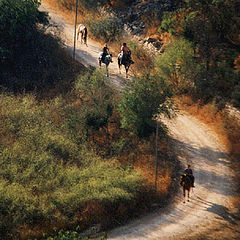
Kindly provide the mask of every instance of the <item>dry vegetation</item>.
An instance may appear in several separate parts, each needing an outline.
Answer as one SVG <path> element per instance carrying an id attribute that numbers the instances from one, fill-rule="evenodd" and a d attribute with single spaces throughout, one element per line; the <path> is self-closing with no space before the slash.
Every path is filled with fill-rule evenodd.
<path id="1" fill-rule="evenodd" d="M 189 113 L 208 125 L 213 131 L 217 133 L 220 140 L 223 145 L 229 153 L 232 161 L 232 167 L 235 172 L 236 183 L 240 181 L 240 160 L 239 162 L 240 156 L 240 122 L 236 119 L 228 114 L 225 109 L 220 110 L 218 106 L 214 103 L 210 103 L 206 105 L 203 105 L 199 102 L 195 102 L 188 96 L 181 96 L 176 99 L 179 109 L 180 109 Z M 240 208 L 239 210 L 240 202 L 240 188 L 238 183 L 236 186 L 237 194 L 238 196 L 232 201 L 238 209 L 239 216 L 240 214 Z"/>
<path id="2" fill-rule="evenodd" d="M 22 119 L 28 120 L 28 114 L 32 116 L 32 126 L 36 122 L 43 125 L 44 129 L 36 129 L 37 133 L 35 144 L 45 146 L 46 153 L 51 155 L 50 168 L 56 167 L 56 159 L 60 161 L 59 167 L 52 170 L 57 177 L 57 184 L 51 183 L 51 179 L 45 180 L 50 182 L 48 188 L 44 189 L 41 184 L 36 186 L 34 181 L 28 186 L 29 190 L 27 198 L 30 202 L 32 196 L 35 205 L 43 205 L 37 208 L 40 213 L 40 220 L 35 220 L 30 224 L 18 221 L 16 226 L 11 226 L 21 239 L 32 237 L 40 237 L 43 232 L 51 233 L 54 227 L 61 229 L 74 229 L 77 225 L 81 225 L 81 230 L 100 222 L 106 228 L 124 222 L 145 210 L 151 210 L 154 201 L 163 203 L 168 200 L 169 194 L 173 184 L 173 178 L 177 167 L 168 156 L 170 151 L 167 139 L 163 139 L 159 146 L 162 155 L 159 164 L 158 187 L 157 195 L 154 191 L 155 177 L 155 159 L 154 136 L 147 141 L 141 141 L 137 138 L 129 137 L 126 132 L 120 129 L 119 115 L 113 115 L 108 120 L 107 128 L 92 129 L 87 136 L 87 147 L 91 150 L 91 154 L 80 149 L 77 141 L 79 136 L 73 135 L 80 130 L 75 114 L 82 114 L 81 110 L 82 104 L 77 93 L 72 93 L 68 101 L 54 97 L 58 95 L 62 84 L 58 85 L 53 90 L 42 95 L 40 104 L 34 97 L 25 96 L 23 102 L 13 96 L 3 96 L 2 105 L 12 102 L 11 107 L 12 113 L 1 112 L 1 116 L 14 121 L 10 127 L 1 122 L 1 136 L 0 141 L 7 146 L 22 146 L 23 136 L 29 145 L 30 141 L 28 131 L 29 127 L 24 122 L 18 123 L 19 106 L 23 113 Z M 194 103 L 189 97 L 183 96 L 177 100 L 180 109 L 190 113 L 206 123 L 218 133 L 222 142 L 232 154 L 234 158 L 239 158 L 240 152 L 240 126 L 235 125 L 228 117 L 213 104 L 202 106 L 198 103 Z M 152 65 L 151 56 L 140 48 L 135 42 L 129 42 L 135 62 L 134 68 L 136 72 L 147 70 Z M 68 22 L 74 23 L 74 12 L 60 7 L 55 0 L 42 0 L 62 15 Z M 126 188 L 131 191 L 116 192 L 106 182 L 106 187 L 100 184 L 102 178 L 108 179 L 118 189 L 122 190 L 121 186 L 126 183 Z M 89 194 L 87 199 L 78 197 L 80 193 L 78 189 L 84 189 L 84 185 L 96 189 Z M 158 20 L 149 26 L 147 34 L 153 35 L 157 28 Z M 117 53 L 122 42 L 112 42 L 110 48 Z M 79 167 L 82 163 L 78 163 L 78 158 L 91 162 L 90 166 Z M 87 20 L 93 16 L 86 13 L 79 17 L 79 22 Z M 123 7 L 126 2 L 112 1 L 113 6 Z M 17 199 L 13 196 L 16 205 L 21 209 L 22 199 Z M 168 42 L 170 38 L 168 33 L 161 36 L 164 41 Z M 72 156 L 67 164 L 64 150 Z M 240 169 L 240 162 L 235 160 L 234 165 L 235 169 Z M 54 140 L 42 138 L 48 134 L 52 134 Z M 21 221 L 21 211 L 12 212 L 13 217 L 18 214 Z M 21 163 L 12 163 L 12 169 L 18 168 Z M 15 178 L 22 184 L 22 177 L 19 173 Z M 67 76 L 63 81 L 66 87 L 70 90 L 72 86 L 67 86 Z M 53 98 L 52 102 L 44 101 L 44 99 L 49 97 Z M 37 166 L 33 165 L 26 169 L 30 171 Z M 21 135 L 17 133 L 20 123 Z M 93 170 L 98 177 L 92 177 Z M 91 186 L 86 179 L 93 181 Z M 61 186 L 62 182 L 66 185 L 65 189 Z M 5 173 L 11 175 L 13 170 Z M 240 198 L 235 200 L 238 205 Z M 26 205 L 22 208 L 27 212 Z M 148 184 L 142 184 L 143 179 Z M 124 171 L 131 165 L 131 169 Z M 25 107 L 30 104 L 32 108 Z M 122 176 L 116 180 L 117 175 Z M 18 192 L 15 188 L 13 194 Z M 80 176 L 76 181 L 75 176 Z M 46 174 L 50 174 L 46 168 Z M 68 145 L 73 149 L 68 149 Z M 27 155 L 28 151 L 23 153 Z M 103 190 L 107 192 L 102 194 Z M 73 127 L 74 131 L 69 128 Z"/>

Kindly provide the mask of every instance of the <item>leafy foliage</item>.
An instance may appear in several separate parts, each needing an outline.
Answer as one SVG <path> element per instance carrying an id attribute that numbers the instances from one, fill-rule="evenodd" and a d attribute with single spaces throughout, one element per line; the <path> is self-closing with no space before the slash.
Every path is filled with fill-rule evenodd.
<path id="1" fill-rule="evenodd" d="M 174 41 L 169 45 L 166 48 L 163 54 L 156 57 L 155 62 L 155 67 L 159 75 L 163 77 L 168 84 L 175 90 L 175 93 L 184 93 L 193 91 L 194 87 L 194 83 L 199 74 L 199 70 L 197 65 L 195 64 L 194 53 L 192 46 L 190 42 L 184 39 L 179 39 Z"/>
<path id="2" fill-rule="evenodd" d="M 169 89 L 164 80 L 154 76 L 147 75 L 140 78 L 138 76 L 128 83 L 124 90 L 122 95 L 122 99 L 119 105 L 119 110 L 121 114 L 122 118 L 121 122 L 123 128 L 127 129 L 133 134 L 135 134 L 140 137 L 145 137 L 149 136 L 153 133 L 155 129 L 155 125 L 154 118 L 157 114 L 165 114 L 169 115 L 169 111 L 171 107 L 171 103 L 167 101 L 172 95 L 170 88 Z"/>
<path id="3" fill-rule="evenodd" d="M 2 94 L 0 98 L 0 150 L 0 191 L 1 213 L 0 219 L 1 225 L 0 231 L 5 231 L 7 227 L 9 232 L 18 231 L 17 227 L 23 223 L 33 227 L 42 223 L 61 222 L 68 222 L 73 219 L 77 220 L 79 215 L 84 216 L 86 205 L 91 202 L 95 202 L 101 205 L 103 210 L 106 203 L 113 207 L 116 202 L 133 200 L 144 185 L 140 174 L 129 167 L 123 167 L 115 160 L 105 161 L 94 154 L 91 150 L 87 149 L 84 134 L 86 126 L 82 120 L 84 112 L 71 102 L 67 102 L 60 98 L 39 104 L 33 96 L 27 95 L 22 98 Z M 87 224 L 93 224 L 95 220 L 104 218 L 105 214 L 93 210 Z"/>
<path id="4" fill-rule="evenodd" d="M 108 122 L 108 118 L 111 116 L 113 108 L 113 91 L 108 84 L 105 76 L 102 71 L 97 70 L 92 73 L 87 73 L 84 75 L 79 77 L 75 85 L 75 89 L 83 96 L 85 105 L 84 111 L 85 113 L 85 119 L 87 127 L 92 127 L 97 130 L 102 127 L 106 126 Z"/>
<path id="5" fill-rule="evenodd" d="M 16 92 L 38 90 L 39 94 L 41 91 L 46 92 L 44 89 L 54 88 L 60 81 L 63 86 L 63 80 L 67 77 L 69 81 L 73 79 L 78 71 L 71 58 L 66 56 L 66 52 L 62 48 L 61 43 L 57 37 L 53 37 L 50 33 L 46 33 L 46 28 L 50 27 L 48 24 L 48 18 L 46 14 L 38 10 L 39 2 L 34 0 L 29 0 L 23 1 L 19 0 L 15 1 L 11 0 L 0 1 L 0 57 L 1 68 L 0 69 L 0 84 L 4 89 Z M 68 63 L 72 63 L 72 69 L 68 68 Z M 53 32 L 57 33 L 55 28 L 50 28 Z"/>
<path id="6" fill-rule="evenodd" d="M 98 7 L 104 6 L 110 4 L 110 0 L 78 0 L 78 4 L 79 4 L 81 9 L 82 8 L 89 10 L 93 10 L 95 11 L 99 8 Z M 64 7 L 70 10 L 75 10 L 75 1 L 65 0 L 59 0 L 58 3 L 59 5 Z"/>
<path id="7" fill-rule="evenodd" d="M 123 29 L 123 25 L 119 19 L 111 17 L 108 17 L 101 20 L 93 21 L 87 21 L 86 23 L 89 27 L 91 34 L 94 38 L 102 40 L 106 42 L 110 42 L 116 40 L 121 36 Z"/>
<path id="8" fill-rule="evenodd" d="M 195 60 L 189 64 L 190 69 L 197 68 L 198 76 L 194 82 L 195 92 L 195 96 L 202 97 L 208 101 L 216 97 L 220 96 L 228 100 L 231 95 L 233 90 L 238 83 L 238 77 L 233 67 L 234 65 L 234 61 L 239 54 L 239 48 L 240 44 L 239 37 L 239 33 L 240 21 L 238 17 L 240 9 L 236 1 L 232 0 L 228 1 L 218 0 L 219 1 L 211 0 L 204 1 L 190 0 L 182 3 L 182 8 L 177 10 L 177 11 L 165 14 L 162 23 L 162 29 L 170 32 L 179 37 L 182 37 L 191 42 Z M 181 45 L 181 40 L 178 44 Z"/>

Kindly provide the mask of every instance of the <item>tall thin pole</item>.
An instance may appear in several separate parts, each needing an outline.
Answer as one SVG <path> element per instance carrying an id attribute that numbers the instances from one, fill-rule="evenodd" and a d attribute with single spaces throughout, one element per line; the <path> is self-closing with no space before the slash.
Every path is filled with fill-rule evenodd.
<path id="1" fill-rule="evenodd" d="M 74 34 L 74 46 L 73 53 L 73 57 L 75 60 L 75 56 L 76 42 L 76 33 L 77 19 L 77 12 L 78 4 L 78 0 L 76 0 L 76 4 L 75 11 L 76 9 L 75 15 L 75 19 Z"/>
<path id="2" fill-rule="evenodd" d="M 156 129 L 156 144 L 155 149 L 156 147 L 156 151 L 155 155 L 156 153 L 155 160 L 155 191 L 157 191 L 157 181 L 158 167 L 158 123 L 156 120 L 156 126 L 157 124 Z"/>

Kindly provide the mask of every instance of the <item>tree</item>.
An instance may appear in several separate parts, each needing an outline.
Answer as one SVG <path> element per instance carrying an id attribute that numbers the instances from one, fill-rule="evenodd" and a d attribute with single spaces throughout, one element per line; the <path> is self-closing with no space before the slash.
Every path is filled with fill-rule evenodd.
<path id="1" fill-rule="evenodd" d="M 131 134 L 136 135 L 140 137 L 147 137 L 151 135 L 155 130 L 156 123 L 155 125 L 154 117 L 158 114 L 165 114 L 169 115 L 171 107 L 172 107 L 170 99 L 172 93 L 170 89 L 167 85 L 164 80 L 156 76 L 151 76 L 147 74 L 141 77 L 136 77 L 127 83 L 127 85 L 123 91 L 119 105 L 119 109 L 122 118 L 121 123 L 123 128 L 129 130 Z"/>
<path id="2" fill-rule="evenodd" d="M 223 0 L 206 0 L 202 1 L 194 0 L 185 0 L 182 5 L 182 9 L 176 11 L 175 14 L 166 14 L 166 20 L 163 22 L 171 22 L 167 25 L 162 24 L 167 30 L 173 32 L 176 36 L 180 36 L 191 42 L 194 50 L 196 66 L 200 69 L 199 75 L 195 82 L 195 85 L 197 92 L 210 100 L 214 97 L 218 95 L 228 98 L 237 83 L 233 67 L 234 60 L 239 53 L 240 42 L 239 37 L 240 22 L 239 15 L 240 8 L 238 1 L 232 0 L 225 1 Z"/>
<path id="3" fill-rule="evenodd" d="M 0 84 L 12 88 L 23 85 L 25 87 L 25 83 L 31 79 L 26 79 L 33 76 L 34 71 L 33 64 L 39 62 L 39 54 L 36 49 L 39 38 L 39 32 L 41 28 L 40 24 L 45 27 L 48 23 L 48 19 L 46 13 L 40 12 L 38 8 L 40 4 L 37 0 L 2 0 L 0 3 L 0 59 L 1 66 L 0 71 Z M 36 55 L 36 58 L 32 57 Z"/>
<path id="4" fill-rule="evenodd" d="M 88 127 L 92 127 L 93 129 L 98 130 L 99 128 L 106 127 L 108 123 L 108 118 L 111 116 L 113 108 L 113 96 L 114 92 L 106 82 L 106 78 L 102 71 L 97 70 L 92 73 L 89 72 L 84 75 L 79 77 L 75 85 L 75 89 L 78 91 L 81 96 L 85 106 L 83 110 L 84 111 L 86 124 Z"/>
<path id="5" fill-rule="evenodd" d="M 195 63 L 194 50 L 192 44 L 188 41 L 182 38 L 172 41 L 166 48 L 163 54 L 157 56 L 155 60 L 155 68 L 157 72 L 171 87 L 175 92 L 175 93 L 192 92 L 194 87 L 194 83 L 199 73 L 199 72 Z"/>
<path id="6" fill-rule="evenodd" d="M 33 41 L 37 30 L 37 24 L 42 24 L 47 25 L 48 21 L 46 13 L 38 11 L 39 4 L 38 0 L 2 0 L 0 3 L 0 47 L 3 52 L 7 52 L 10 59 L 21 53 L 25 50 L 25 46 Z M 1 60 L 7 60 L 7 57 L 1 56 Z"/>

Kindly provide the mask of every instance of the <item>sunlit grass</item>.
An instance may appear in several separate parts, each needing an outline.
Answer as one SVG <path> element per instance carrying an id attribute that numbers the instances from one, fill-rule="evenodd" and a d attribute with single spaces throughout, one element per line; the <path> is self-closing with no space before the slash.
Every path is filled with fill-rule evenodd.
<path id="1" fill-rule="evenodd" d="M 0 122 L 2 127 L 0 131 L 0 200 L 2 212 L 0 219 L 1 229 L 16 229 L 13 231 L 19 231 L 17 226 L 26 225 L 33 227 L 37 224 L 59 222 L 67 222 L 70 218 L 73 222 L 81 219 L 87 202 L 98 202 L 104 205 L 104 201 L 115 205 L 118 201 L 132 201 L 144 185 L 143 178 L 135 171 L 129 167 L 122 167 L 115 159 L 103 160 L 86 147 L 85 138 L 79 141 L 84 131 L 79 124 L 82 115 L 79 110 L 79 119 L 72 115 L 76 113 L 76 109 L 72 109 L 72 105 L 59 98 L 51 101 L 39 103 L 33 95 L 17 96 L 1 94 L 0 99 Z"/>

